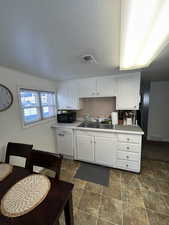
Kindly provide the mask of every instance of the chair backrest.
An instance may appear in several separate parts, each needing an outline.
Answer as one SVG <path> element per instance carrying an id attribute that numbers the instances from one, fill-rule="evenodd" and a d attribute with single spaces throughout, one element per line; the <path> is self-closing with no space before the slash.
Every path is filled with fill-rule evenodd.
<path id="1" fill-rule="evenodd" d="M 30 166 L 32 173 L 33 171 L 33 166 L 37 166 L 52 170 L 52 172 L 53 170 L 56 174 L 54 179 L 58 180 L 60 175 L 61 164 L 62 162 L 63 156 L 59 154 L 51 153 L 44 151 L 36 150 L 32 150 L 30 162 Z"/>
<path id="2" fill-rule="evenodd" d="M 33 146 L 33 145 L 19 143 L 15 143 L 9 142 L 7 146 L 6 152 L 6 156 L 5 161 L 7 163 L 9 163 L 10 159 L 10 156 L 17 156 L 26 158 L 25 168 L 30 169 L 30 161 L 31 153 Z"/>

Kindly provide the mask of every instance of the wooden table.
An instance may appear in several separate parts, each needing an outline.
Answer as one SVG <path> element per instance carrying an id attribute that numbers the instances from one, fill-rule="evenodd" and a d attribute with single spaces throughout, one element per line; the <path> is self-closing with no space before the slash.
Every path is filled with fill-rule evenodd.
<path id="1" fill-rule="evenodd" d="M 51 182 L 51 189 L 45 199 L 40 205 L 30 212 L 22 216 L 14 218 L 10 218 L 3 216 L 0 212 L 0 225 L 54 225 L 59 224 L 59 218 L 63 210 L 64 210 L 65 215 L 65 219 L 66 225 L 74 225 L 73 218 L 72 195 L 73 184 L 67 183 L 68 182 L 59 181 L 57 182 L 50 178 Z M 29 171 L 23 168 L 19 167 L 14 167 L 13 170 L 12 174 L 11 174 L 5 179 L 1 182 L 0 183 L 0 200 L 1 200 L 4 194 L 8 191 L 10 187 L 23 178 L 31 174 L 30 173 Z"/>

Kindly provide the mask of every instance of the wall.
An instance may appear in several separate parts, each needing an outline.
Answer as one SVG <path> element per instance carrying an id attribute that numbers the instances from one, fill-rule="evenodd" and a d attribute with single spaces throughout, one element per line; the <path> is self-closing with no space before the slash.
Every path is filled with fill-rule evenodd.
<path id="1" fill-rule="evenodd" d="M 89 113 L 91 117 L 100 117 L 102 118 L 107 117 L 109 116 L 111 112 L 115 110 L 116 102 L 116 98 L 114 97 L 105 97 L 103 98 L 86 98 L 82 99 L 83 109 L 82 109 L 79 111 L 77 111 L 77 118 L 82 118 L 87 113 Z"/>
<path id="2" fill-rule="evenodd" d="M 36 88 L 38 89 L 51 90 L 55 91 L 56 83 L 43 79 L 32 76 L 12 70 L 0 67 L 0 83 L 8 87 L 12 92 L 14 97 L 14 101 L 11 107 L 7 110 L 0 113 L 0 162 L 4 158 L 6 145 L 9 141 L 33 144 L 35 149 L 39 149 L 46 150 L 52 152 L 56 152 L 55 145 L 55 141 L 54 132 L 51 128 L 51 125 L 56 121 L 52 120 L 43 122 L 28 128 L 23 128 L 21 122 L 20 109 L 18 103 L 18 87 Z"/>
<path id="3" fill-rule="evenodd" d="M 165 141 L 169 141 L 169 82 L 153 82 L 151 83 L 150 100 L 149 112 L 148 123 L 148 140 L 154 140 Z"/>
<path id="4" fill-rule="evenodd" d="M 146 140 L 147 140 L 148 128 L 148 119 L 150 99 L 150 86 L 151 82 L 149 80 L 143 79 L 143 78 L 142 76 L 141 83 L 141 87 L 140 91 L 141 95 L 141 99 L 140 116 L 141 116 L 140 125 L 144 132 L 143 138 Z"/>

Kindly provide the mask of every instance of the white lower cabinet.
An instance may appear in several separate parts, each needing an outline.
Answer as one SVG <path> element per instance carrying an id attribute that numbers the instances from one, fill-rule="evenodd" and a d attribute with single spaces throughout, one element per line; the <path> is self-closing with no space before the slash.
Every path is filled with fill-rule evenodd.
<path id="1" fill-rule="evenodd" d="M 114 167 L 115 166 L 116 152 L 116 140 L 114 138 L 100 137 L 95 137 L 95 162 L 100 164 L 107 165 Z"/>
<path id="2" fill-rule="evenodd" d="M 124 134 L 118 134 L 118 139 L 117 156 L 116 167 L 120 169 L 122 169 L 135 172 L 140 172 L 141 159 L 142 135 Z"/>
<path id="3" fill-rule="evenodd" d="M 91 162 L 102 165 L 113 167 L 115 166 L 116 156 L 116 139 L 115 139 L 113 134 L 107 135 L 103 133 L 88 132 L 82 131 L 76 131 L 75 134 L 75 140 L 76 144 L 75 153 L 75 159 L 84 161 Z"/>
<path id="4" fill-rule="evenodd" d="M 137 144 L 141 143 L 141 136 L 139 135 L 135 135 L 131 134 L 133 135 L 129 134 L 120 134 L 119 133 L 118 138 L 119 143 L 126 143 L 124 144 L 128 143 L 131 144 L 129 143 L 133 143 Z"/>
<path id="5" fill-rule="evenodd" d="M 138 161 L 140 156 L 139 155 L 138 153 L 130 152 L 121 151 L 117 151 L 117 157 L 118 159 L 127 160 L 134 161 Z"/>
<path id="6" fill-rule="evenodd" d="M 57 144 L 57 152 L 65 156 L 73 158 L 74 153 L 73 150 L 73 130 L 71 129 L 56 129 L 56 134 L 57 140 L 56 138 Z"/>
<path id="7" fill-rule="evenodd" d="M 135 152 L 139 153 L 140 152 L 140 148 L 141 144 L 126 143 L 124 143 L 118 142 L 118 150 L 120 151 Z"/>
<path id="8" fill-rule="evenodd" d="M 117 160 L 117 168 L 118 168 L 130 171 L 136 172 L 140 172 L 140 165 L 139 161 L 137 162 L 135 162 L 127 160 Z"/>
<path id="9" fill-rule="evenodd" d="M 77 140 L 76 144 L 77 148 L 76 151 L 77 149 L 77 158 L 80 160 L 90 162 L 94 162 L 94 138 L 92 136 L 82 135 L 77 135 L 77 139 L 75 140 Z"/>
<path id="10" fill-rule="evenodd" d="M 96 164 L 112 167 L 135 172 L 140 172 L 141 158 L 141 144 L 142 134 L 135 135 L 137 134 L 108 133 L 104 132 L 93 132 L 89 131 L 75 130 L 75 152 L 74 159 L 78 160 L 95 163 Z"/>

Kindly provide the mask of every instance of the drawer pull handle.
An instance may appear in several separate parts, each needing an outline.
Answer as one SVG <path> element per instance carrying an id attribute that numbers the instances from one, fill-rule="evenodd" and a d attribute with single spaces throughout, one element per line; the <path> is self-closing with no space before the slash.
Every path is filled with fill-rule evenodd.
<path id="1" fill-rule="evenodd" d="M 128 164 L 126 164 L 126 167 L 128 167 Z"/>
<path id="2" fill-rule="evenodd" d="M 130 138 L 127 138 L 127 141 L 130 141 Z"/>
<path id="3" fill-rule="evenodd" d="M 127 159 L 129 159 L 129 156 L 126 156 Z"/>
<path id="4" fill-rule="evenodd" d="M 131 147 L 127 147 L 127 150 L 131 149 L 129 148 Z"/>

